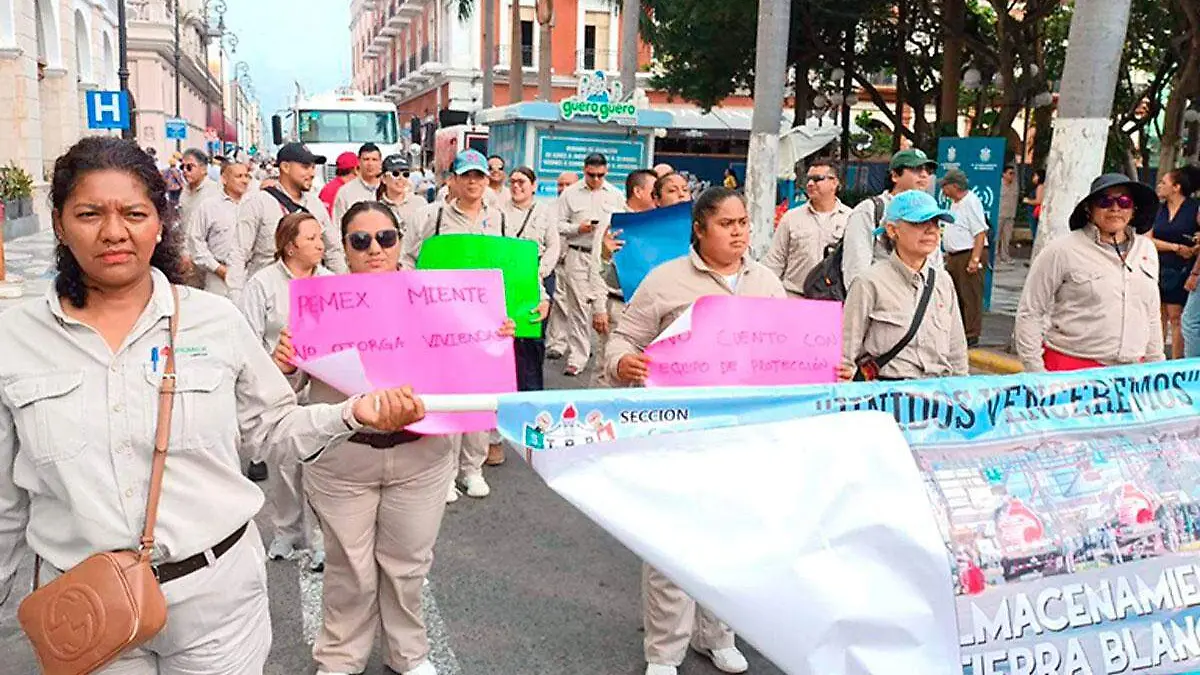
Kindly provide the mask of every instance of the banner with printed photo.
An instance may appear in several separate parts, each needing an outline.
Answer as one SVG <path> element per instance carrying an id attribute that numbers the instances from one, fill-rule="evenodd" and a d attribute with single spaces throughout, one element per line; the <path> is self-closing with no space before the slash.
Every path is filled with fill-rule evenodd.
<path id="1" fill-rule="evenodd" d="M 931 507 L 946 543 L 947 581 L 957 595 L 961 669 L 968 674 L 1200 673 L 1200 388 L 1200 361 L 1191 360 L 1069 373 L 770 388 L 631 389 L 524 394 L 501 398 L 499 421 L 502 434 L 523 446 L 536 471 L 544 455 L 570 462 L 575 445 L 690 430 L 735 427 L 856 410 L 888 412 L 898 424 L 923 475 Z M 658 507 L 676 517 L 695 505 L 663 503 Z"/>

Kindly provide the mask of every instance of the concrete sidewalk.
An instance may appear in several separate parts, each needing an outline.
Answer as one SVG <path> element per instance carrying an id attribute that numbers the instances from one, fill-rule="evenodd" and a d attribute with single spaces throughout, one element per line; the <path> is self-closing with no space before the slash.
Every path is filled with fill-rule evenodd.
<path id="1" fill-rule="evenodd" d="M 998 267 L 994 272 L 992 297 L 990 311 L 983 316 L 983 329 L 978 347 L 970 350 L 969 359 L 972 371 L 998 375 L 1018 373 L 1024 371 L 1016 357 L 1012 339 L 1016 312 L 1024 282 L 1029 269 L 1028 246 L 1014 246 L 1015 260 L 1011 264 Z"/>

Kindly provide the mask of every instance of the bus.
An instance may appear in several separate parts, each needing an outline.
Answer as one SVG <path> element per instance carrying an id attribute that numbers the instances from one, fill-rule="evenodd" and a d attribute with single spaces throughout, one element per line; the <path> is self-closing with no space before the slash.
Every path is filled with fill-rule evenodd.
<path id="1" fill-rule="evenodd" d="M 316 185 L 324 184 L 335 176 L 337 156 L 344 152 L 357 153 L 361 145 L 370 142 L 379 146 L 383 157 L 393 154 L 406 154 L 407 144 L 401 136 L 396 106 L 383 97 L 365 95 L 349 89 L 340 89 L 330 93 L 308 96 L 298 93 L 291 108 L 272 117 L 273 140 L 278 145 L 298 141 L 306 144 L 312 153 L 326 157 L 327 163 L 317 172 Z"/>

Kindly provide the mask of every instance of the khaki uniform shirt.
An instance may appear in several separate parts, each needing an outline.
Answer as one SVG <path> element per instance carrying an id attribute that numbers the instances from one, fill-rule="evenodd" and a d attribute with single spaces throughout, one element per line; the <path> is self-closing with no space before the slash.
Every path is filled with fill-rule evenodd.
<path id="1" fill-rule="evenodd" d="M 278 201 L 268 192 L 260 191 L 246 196 L 239 207 L 238 222 L 238 241 L 242 251 L 242 259 L 246 261 L 247 269 L 242 278 L 249 278 L 275 261 L 275 233 L 279 223 L 287 213 Z M 310 190 L 303 195 L 298 203 L 306 209 L 321 224 L 325 249 L 324 264 L 333 272 L 339 274 L 348 272 L 339 224 L 334 226 L 329 217 L 327 210 L 315 191 Z"/>
<path id="2" fill-rule="evenodd" d="M 237 303 L 253 334 L 259 339 L 267 353 L 273 353 L 282 330 L 289 323 L 290 301 L 290 281 L 296 278 L 283 261 L 279 260 L 255 274 L 247 283 Z M 333 274 L 326 267 L 318 266 L 313 276 L 324 276 Z"/>
<path id="3" fill-rule="evenodd" d="M 868 197 L 854 207 L 847 221 L 844 238 L 842 267 L 844 284 L 848 290 L 855 279 L 864 273 L 876 262 L 890 258 L 891 254 L 873 232 L 885 222 L 884 214 L 893 197 L 892 193 L 885 193 L 878 195 L 883 201 L 880 216 L 883 220 L 876 221 L 874 201 Z M 940 246 L 929 257 L 935 268 L 940 270 L 944 267 L 942 254 Z"/>
<path id="4" fill-rule="evenodd" d="M 595 237 L 594 233 L 580 234 L 578 229 L 582 223 L 593 220 L 600 221 L 596 229 L 602 229 L 608 225 L 612 214 L 624 210 L 625 199 L 621 191 L 606 182 L 600 190 L 592 190 L 588 188 L 585 181 L 580 181 L 563 191 L 557 201 L 557 226 L 567 248 L 591 253 Z"/>
<path id="5" fill-rule="evenodd" d="M 560 255 L 561 239 L 553 222 L 553 207 L 535 199 L 528 208 L 523 210 L 510 202 L 504 210 L 506 217 L 506 227 L 509 236 L 533 241 L 538 245 L 539 267 L 539 278 L 542 300 L 550 300 L 543 281 L 553 273 Z"/>
<path id="6" fill-rule="evenodd" d="M 493 188 L 489 185 L 485 190 L 485 200 L 492 206 L 500 208 L 507 208 L 511 203 L 511 189 L 503 185 L 498 190 Z"/>
<path id="7" fill-rule="evenodd" d="M 245 283 L 239 276 L 244 272 L 245 263 L 241 258 L 242 252 L 237 240 L 237 224 L 239 204 L 223 191 L 220 197 L 211 199 L 197 207 L 185 227 L 187 235 L 187 249 L 195 265 L 214 277 L 218 268 L 223 264 L 226 268 L 225 286 L 231 291 L 239 290 Z"/>
<path id="8" fill-rule="evenodd" d="M 1043 346 L 1067 355 L 1111 365 L 1164 360 L 1164 352 L 1158 284 L 1159 258 L 1150 238 L 1129 232 L 1130 247 L 1123 262 L 1111 244 L 1100 244 L 1096 227 L 1089 225 L 1052 241 L 1034 261 L 1027 277 L 1017 312 L 1015 331 L 1018 356 L 1027 372 L 1044 372 Z"/>
<path id="9" fill-rule="evenodd" d="M 402 235 L 408 231 L 415 220 L 419 211 L 428 204 L 427 200 L 422 197 L 410 192 L 400 203 L 395 203 L 389 200 L 385 197 L 382 202 L 389 207 L 400 222 L 400 230 Z"/>
<path id="10" fill-rule="evenodd" d="M 788 211 L 782 218 L 776 230 L 770 247 L 762 263 L 780 278 L 789 295 L 801 296 L 806 278 L 825 257 L 826 248 L 835 244 L 843 238 L 851 209 L 838 200 L 830 213 L 817 213 L 809 203 Z"/>
<path id="11" fill-rule="evenodd" d="M 734 288 L 730 288 L 723 276 L 711 270 L 694 249 L 686 256 L 669 261 L 652 270 L 640 285 L 618 321 L 603 359 L 604 366 L 612 382 L 617 382 L 617 366 L 622 356 L 641 352 L 695 301 L 704 296 L 721 295 L 748 297 L 787 297 L 780 280 L 769 270 L 746 255 Z"/>
<path id="12" fill-rule="evenodd" d="M 5 313 L 0 323 L 0 439 L 0 599 L 6 598 L 27 545 L 56 569 L 67 570 L 93 553 L 136 547 L 144 523 L 165 348 L 168 343 L 168 321 L 175 308 L 167 277 L 154 269 L 152 297 L 121 348 L 114 353 L 96 331 L 67 316 L 53 290 Z M 291 455 L 308 461 L 352 434 L 344 406 L 298 406 L 291 387 L 228 299 L 181 286 L 177 342 L 177 390 L 156 532 L 155 561 L 175 562 L 209 549 L 258 514 L 264 501 L 261 490 L 242 475 L 239 447 L 253 448 L 274 462 Z"/>
<path id="13" fill-rule="evenodd" d="M 361 202 L 376 201 L 377 192 L 380 185 L 368 186 L 360 176 L 343 185 L 337 192 L 334 200 L 331 215 L 334 227 L 340 228 L 343 216 L 355 205 Z"/>
<path id="14" fill-rule="evenodd" d="M 477 217 L 471 218 L 459 209 L 457 200 L 453 200 L 449 205 L 433 205 L 421 210 L 415 227 L 408 232 L 402 242 L 403 248 L 400 261 L 401 269 L 414 270 L 424 242 L 438 234 L 437 222 L 439 211 L 442 215 L 440 234 L 479 234 L 501 236 L 512 236 L 515 232 L 514 225 L 510 223 L 501 211 L 484 203 Z"/>
<path id="15" fill-rule="evenodd" d="M 1015 220 L 1018 206 L 1019 187 L 1015 179 L 1012 184 L 1007 184 L 1002 181 L 999 215 L 1001 221 L 1010 221 Z"/>
<path id="16" fill-rule="evenodd" d="M 187 223 L 197 208 L 206 201 L 217 198 L 224 194 L 223 188 L 216 181 L 205 178 L 197 189 L 193 190 L 185 183 L 179 198 L 179 222 Z"/>
<path id="17" fill-rule="evenodd" d="M 908 331 L 912 323 L 931 264 L 927 263 L 921 273 L 912 272 L 895 254 L 874 264 L 850 287 L 844 307 L 843 330 L 843 364 L 853 369 L 858 358 L 864 355 L 880 356 L 894 347 Z M 912 341 L 892 360 L 880 369 L 880 377 L 899 379 L 917 379 L 967 375 L 969 371 L 966 339 L 952 279 L 944 270 L 936 269 L 935 286 L 925 315 Z"/>

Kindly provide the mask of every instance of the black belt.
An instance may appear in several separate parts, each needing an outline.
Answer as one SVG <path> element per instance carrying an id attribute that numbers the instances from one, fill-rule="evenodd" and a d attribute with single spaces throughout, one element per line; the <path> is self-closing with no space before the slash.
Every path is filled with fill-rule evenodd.
<path id="1" fill-rule="evenodd" d="M 210 563 L 204 551 L 178 562 L 160 564 L 151 566 L 156 578 L 161 585 L 183 577 L 207 567 Z M 234 546 L 246 532 L 248 527 L 248 523 L 240 527 L 227 537 L 212 547 L 211 552 L 214 560 L 220 558 Z"/>
<path id="2" fill-rule="evenodd" d="M 586 248 L 582 246 L 572 244 L 568 244 L 568 248 L 579 252 L 586 253 L 590 254 L 592 252 L 592 248 L 588 247 Z"/>
<path id="3" fill-rule="evenodd" d="M 949 252 L 945 255 L 950 256 L 956 256 L 971 253 L 974 249 L 965 249 L 959 251 L 953 252 Z"/>
<path id="4" fill-rule="evenodd" d="M 608 294 L 608 298 L 613 300 L 624 301 L 623 293 L 619 293 L 610 291 Z"/>
<path id="5" fill-rule="evenodd" d="M 365 433 L 361 432 L 353 434 L 348 440 L 354 443 L 365 445 L 378 449 L 389 449 L 400 445 L 415 442 L 424 437 L 420 434 L 407 431 L 384 433 Z"/>

